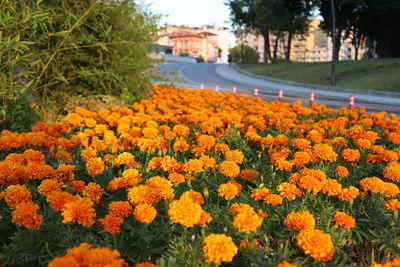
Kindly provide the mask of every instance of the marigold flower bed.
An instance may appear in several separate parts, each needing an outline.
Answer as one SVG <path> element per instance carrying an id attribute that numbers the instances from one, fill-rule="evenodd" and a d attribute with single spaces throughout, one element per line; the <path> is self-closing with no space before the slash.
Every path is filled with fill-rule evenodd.
<path id="1" fill-rule="evenodd" d="M 400 172 L 400 118 L 385 113 L 367 114 L 364 109 L 336 110 L 320 105 L 310 108 L 302 107 L 300 103 L 265 102 L 258 98 L 203 90 L 178 89 L 155 86 L 152 98 L 135 103 L 132 107 L 113 108 L 96 113 L 80 107 L 67 115 L 65 123 L 46 124 L 40 121 L 29 133 L 15 133 L 5 130 L 0 134 L 0 226 L 1 236 L 0 262 L 5 266 L 208 266 L 217 264 L 239 266 L 307 266 L 323 264 L 329 266 L 400 266 L 400 222 L 398 217 Z"/>

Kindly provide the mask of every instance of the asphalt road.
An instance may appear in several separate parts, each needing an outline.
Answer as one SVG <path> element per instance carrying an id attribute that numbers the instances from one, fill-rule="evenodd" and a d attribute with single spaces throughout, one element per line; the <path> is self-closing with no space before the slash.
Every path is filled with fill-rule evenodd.
<path id="1" fill-rule="evenodd" d="M 278 98 L 278 90 L 283 88 L 283 102 L 292 102 L 300 99 L 306 107 L 310 100 L 310 92 L 315 92 L 315 102 L 318 104 L 323 104 L 332 108 L 338 108 L 342 106 L 348 107 L 349 103 L 349 95 L 352 91 L 346 92 L 341 92 L 322 90 L 309 89 L 305 87 L 285 84 L 273 81 L 269 81 L 246 75 L 225 64 L 186 63 L 178 62 L 167 62 L 162 64 L 160 69 L 164 71 L 176 79 L 178 77 L 179 81 L 174 83 L 178 86 L 193 88 L 200 88 L 200 84 L 203 83 L 205 88 L 215 90 L 216 85 L 220 86 L 220 91 L 232 91 L 233 86 L 237 86 L 237 92 L 253 95 L 254 88 L 259 88 L 259 97 L 267 101 L 276 101 Z M 355 95 L 355 107 L 365 107 L 368 112 L 375 112 L 386 111 L 389 113 L 394 113 L 400 116 L 400 98 L 361 94 Z"/>

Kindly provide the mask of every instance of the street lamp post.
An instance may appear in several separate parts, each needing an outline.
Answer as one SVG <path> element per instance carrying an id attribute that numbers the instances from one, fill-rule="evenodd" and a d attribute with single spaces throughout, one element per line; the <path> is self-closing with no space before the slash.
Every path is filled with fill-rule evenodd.
<path id="1" fill-rule="evenodd" d="M 331 84 L 332 86 L 336 86 L 336 60 L 335 56 L 336 52 L 336 22 L 334 4 L 334 0 L 330 0 L 331 5 L 332 19 L 332 53 L 331 72 Z"/>

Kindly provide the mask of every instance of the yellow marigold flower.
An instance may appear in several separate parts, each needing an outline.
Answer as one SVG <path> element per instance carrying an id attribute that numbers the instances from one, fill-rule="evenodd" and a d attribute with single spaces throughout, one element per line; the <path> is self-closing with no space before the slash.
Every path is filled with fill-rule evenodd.
<path id="1" fill-rule="evenodd" d="M 337 157 L 337 155 L 331 146 L 326 144 L 315 144 L 312 149 L 313 154 L 319 159 L 321 159 L 327 161 L 332 162 L 336 161 Z"/>
<path id="2" fill-rule="evenodd" d="M 98 204 L 100 201 L 103 195 L 102 189 L 101 186 L 93 182 L 90 182 L 85 188 L 83 191 L 83 195 L 93 201 L 93 202 Z"/>
<path id="3" fill-rule="evenodd" d="M 243 152 L 242 152 L 238 150 L 229 150 L 224 153 L 225 159 L 225 160 L 237 163 L 237 164 L 241 164 L 243 162 L 244 156 Z"/>
<path id="4" fill-rule="evenodd" d="M 348 201 L 352 200 L 358 196 L 359 194 L 359 189 L 353 186 L 349 186 L 348 188 L 344 188 L 339 195 L 339 199 L 343 201 Z"/>
<path id="5" fill-rule="evenodd" d="M 47 196 L 57 191 L 61 191 L 61 188 L 62 184 L 56 179 L 44 179 L 38 187 L 38 192 L 43 196 Z"/>
<path id="6" fill-rule="evenodd" d="M 308 211 L 301 211 L 297 212 L 290 212 L 287 216 L 284 221 L 284 225 L 291 231 L 295 230 L 299 231 L 307 229 L 314 229 L 316 225 L 315 220 L 312 214 Z"/>
<path id="7" fill-rule="evenodd" d="M 199 221 L 197 224 L 199 224 L 201 226 L 206 227 L 206 224 L 211 222 L 212 220 L 212 219 L 211 215 L 207 212 L 203 210 L 202 209 L 202 213 Z"/>
<path id="8" fill-rule="evenodd" d="M 341 156 L 342 159 L 348 162 L 355 162 L 359 161 L 361 156 L 359 151 L 358 150 L 346 148 L 342 151 Z"/>
<path id="9" fill-rule="evenodd" d="M 153 263 L 147 262 L 140 262 L 142 263 L 138 263 L 133 266 L 135 267 L 156 267 Z"/>
<path id="10" fill-rule="evenodd" d="M 203 161 L 196 159 L 191 159 L 184 163 L 184 170 L 188 173 L 190 174 L 198 172 L 203 172 Z"/>
<path id="11" fill-rule="evenodd" d="M 141 173 L 136 169 L 125 169 L 122 174 L 122 179 L 123 177 L 126 182 L 127 186 L 132 187 L 132 186 L 136 186 L 141 180 Z"/>
<path id="12" fill-rule="evenodd" d="M 359 181 L 360 189 L 367 191 L 370 191 L 376 193 L 383 193 L 385 190 L 385 184 L 382 180 L 377 177 L 367 177 Z"/>
<path id="13" fill-rule="evenodd" d="M 335 168 L 334 172 L 337 176 L 342 178 L 343 177 L 349 176 L 348 175 L 349 173 L 346 167 L 342 166 L 339 166 Z"/>
<path id="14" fill-rule="evenodd" d="M 270 192 L 268 188 L 262 187 L 261 188 L 257 188 L 252 190 L 251 193 L 251 197 L 252 199 L 257 201 L 260 200 L 264 200 L 266 197 Z"/>
<path id="15" fill-rule="evenodd" d="M 157 202 L 160 198 L 155 188 L 149 185 L 139 185 L 128 189 L 128 200 L 129 200 L 131 204 L 136 205 L 144 203 L 151 204 L 153 204 Z"/>
<path id="16" fill-rule="evenodd" d="M 144 137 L 154 139 L 159 135 L 159 132 L 157 128 L 151 127 L 145 127 L 147 128 L 143 128 L 142 131 Z"/>
<path id="17" fill-rule="evenodd" d="M 396 162 L 391 162 L 384 168 L 383 173 L 384 178 L 387 178 L 395 181 L 400 182 L 400 163 Z"/>
<path id="18" fill-rule="evenodd" d="M 176 139 L 173 146 L 174 150 L 181 152 L 187 151 L 189 148 L 189 146 L 184 138 L 180 137 Z"/>
<path id="19" fill-rule="evenodd" d="M 240 174 L 242 179 L 246 180 L 251 181 L 255 180 L 259 175 L 259 172 L 254 170 L 247 169 L 243 169 Z"/>
<path id="20" fill-rule="evenodd" d="M 61 211 L 65 204 L 75 200 L 75 197 L 71 194 L 67 192 L 61 191 L 57 191 L 47 196 L 47 202 L 49 202 L 52 208 L 57 211 Z"/>
<path id="21" fill-rule="evenodd" d="M 328 178 L 325 182 L 322 189 L 323 193 L 324 193 L 330 196 L 338 195 L 340 194 L 342 190 L 342 186 L 337 180 Z"/>
<path id="22" fill-rule="evenodd" d="M 76 199 L 65 204 L 62 210 L 62 215 L 64 218 L 62 222 L 65 223 L 75 222 L 83 225 L 89 227 L 93 225 L 95 221 L 96 213 L 93 207 L 93 202 L 87 199 L 79 198 L 74 198 Z"/>
<path id="23" fill-rule="evenodd" d="M 336 224 L 343 227 L 347 230 L 349 230 L 355 226 L 355 218 L 343 212 L 337 211 L 334 216 L 333 218 Z"/>
<path id="24" fill-rule="evenodd" d="M 184 198 L 178 200 L 172 201 L 168 209 L 168 214 L 172 222 L 179 223 L 187 227 L 191 227 L 199 222 L 202 214 L 202 209 L 200 205 L 189 198 Z"/>
<path id="25" fill-rule="evenodd" d="M 18 205 L 12 213 L 12 222 L 17 224 L 19 226 L 24 226 L 28 229 L 33 230 L 39 230 L 42 223 L 43 217 L 43 216 L 36 213 L 39 208 L 40 207 L 32 202 L 26 202 Z"/>
<path id="26" fill-rule="evenodd" d="M 295 267 L 297 266 L 286 261 L 283 261 L 281 262 L 274 267 Z"/>
<path id="27" fill-rule="evenodd" d="M 277 191 L 278 191 L 280 196 L 287 199 L 293 200 L 297 197 L 299 197 L 303 195 L 303 194 L 299 188 L 294 184 L 287 182 L 283 182 L 277 186 Z"/>
<path id="28" fill-rule="evenodd" d="M 280 195 L 276 194 L 268 194 L 265 198 L 264 200 L 270 205 L 274 206 L 282 204 L 283 200 L 283 199 Z"/>
<path id="29" fill-rule="evenodd" d="M 114 201 L 110 203 L 108 209 L 109 214 L 113 214 L 117 216 L 124 217 L 128 217 L 131 213 L 132 215 L 132 207 L 129 203 L 128 201 Z"/>
<path id="30" fill-rule="evenodd" d="M 223 234 L 209 234 L 203 241 L 203 251 L 206 258 L 206 262 L 210 263 L 211 262 L 217 263 L 224 262 L 231 262 L 233 258 L 237 253 L 238 249 L 232 240 L 232 238 Z"/>
<path id="31" fill-rule="evenodd" d="M 388 182 L 386 182 L 384 183 L 385 187 L 383 194 L 384 193 L 386 197 L 391 197 L 395 198 L 400 193 L 400 189 L 399 188 L 396 184 Z"/>
<path id="32" fill-rule="evenodd" d="M 222 197 L 223 197 L 227 200 L 233 199 L 233 198 L 239 194 L 239 191 L 237 186 L 231 183 L 226 183 L 219 185 L 219 186 L 217 190 L 219 196 Z"/>
<path id="33" fill-rule="evenodd" d="M 100 219 L 100 223 L 102 224 L 105 231 L 111 234 L 119 233 L 120 231 L 120 226 L 123 224 L 124 220 L 123 218 L 114 214 L 107 214 L 105 217 Z"/>
<path id="34" fill-rule="evenodd" d="M 233 178 L 234 178 L 239 175 L 240 171 L 240 170 L 239 166 L 235 163 L 230 161 L 223 161 L 219 166 L 219 172 L 226 176 Z"/>
<path id="35" fill-rule="evenodd" d="M 146 181 L 146 185 L 148 185 L 154 188 L 155 190 L 155 194 L 167 201 L 168 200 L 170 200 L 174 198 L 174 190 L 172 187 L 172 183 L 167 179 L 163 177 L 159 176 L 156 176 L 152 177 Z"/>
<path id="36" fill-rule="evenodd" d="M 190 190 L 185 192 L 181 195 L 180 199 L 186 198 L 190 198 L 193 201 L 201 205 L 205 204 L 204 203 L 204 199 L 202 195 L 198 192 L 193 190 Z"/>
<path id="37" fill-rule="evenodd" d="M 134 212 L 134 216 L 137 221 L 148 224 L 149 223 L 151 223 L 155 218 L 157 214 L 157 212 L 155 208 L 151 205 L 144 203 L 145 204 L 140 204 L 135 207 Z"/>
<path id="38" fill-rule="evenodd" d="M 298 247 L 303 250 L 305 254 L 309 255 L 313 258 L 320 261 L 331 261 L 335 251 L 330 235 L 324 233 L 320 230 L 311 229 L 307 229 L 299 232 L 296 237 L 296 242 Z"/>
<path id="39" fill-rule="evenodd" d="M 394 211 L 400 209 L 400 201 L 397 199 L 391 199 L 385 202 L 385 206 L 387 210 L 391 210 Z"/>
<path id="40" fill-rule="evenodd" d="M 6 202 L 9 207 L 14 209 L 18 205 L 22 203 L 32 202 L 31 201 L 32 197 L 30 192 L 28 188 L 24 185 L 9 185 L 6 190 L 2 193 L 4 198 Z"/>
<path id="41" fill-rule="evenodd" d="M 104 169 L 104 165 L 102 159 L 99 157 L 95 157 L 97 158 L 91 158 L 87 161 L 86 165 L 86 169 L 89 175 L 93 177 L 100 175 L 103 171 Z"/>

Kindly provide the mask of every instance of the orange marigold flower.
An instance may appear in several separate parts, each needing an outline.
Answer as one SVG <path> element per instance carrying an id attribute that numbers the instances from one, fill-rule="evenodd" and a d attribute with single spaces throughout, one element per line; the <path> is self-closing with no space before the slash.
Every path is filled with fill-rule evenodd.
<path id="1" fill-rule="evenodd" d="M 311 158 L 310 154 L 307 152 L 303 152 L 299 151 L 299 152 L 294 153 L 293 158 L 293 164 L 297 167 L 302 167 L 309 162 L 310 162 Z"/>
<path id="2" fill-rule="evenodd" d="M 201 155 L 200 159 L 203 163 L 203 166 L 206 168 L 216 168 L 217 166 L 215 159 L 209 156 L 205 155 Z"/>
<path id="3" fill-rule="evenodd" d="M 339 177 L 344 177 L 348 176 L 349 173 L 346 167 L 342 166 L 337 166 L 334 171 L 335 174 Z"/>
<path id="4" fill-rule="evenodd" d="M 243 152 L 242 152 L 238 150 L 229 150 L 224 153 L 225 159 L 225 160 L 237 163 L 237 164 L 241 164 L 243 162 L 244 156 Z"/>
<path id="5" fill-rule="evenodd" d="M 240 170 L 239 166 L 235 163 L 230 161 L 223 161 L 219 166 L 219 172 L 226 176 L 233 178 L 234 178 L 239 175 L 240 171 Z"/>
<path id="6" fill-rule="evenodd" d="M 190 128 L 187 126 L 183 124 L 179 124 L 181 125 L 175 125 L 173 128 L 173 132 L 174 132 L 181 136 L 185 137 L 189 136 L 190 132 Z"/>
<path id="7" fill-rule="evenodd" d="M 396 162 L 391 162 L 384 168 L 383 173 L 384 178 L 387 178 L 395 181 L 400 182 L 400 163 Z"/>
<path id="8" fill-rule="evenodd" d="M 183 137 L 180 137 L 176 139 L 173 146 L 174 150 L 181 152 L 187 151 L 189 148 L 189 146 L 186 141 Z"/>
<path id="9" fill-rule="evenodd" d="M 129 203 L 128 201 L 114 201 L 110 203 L 108 209 L 109 214 L 113 214 L 117 216 L 124 217 L 128 217 L 131 213 L 132 215 L 132 207 Z"/>
<path id="10" fill-rule="evenodd" d="M 230 213 L 237 214 L 243 212 L 255 212 L 253 208 L 249 204 L 243 203 L 234 203 L 230 206 L 229 211 Z"/>
<path id="11" fill-rule="evenodd" d="M 385 187 L 383 194 L 384 193 L 386 197 L 391 197 L 395 198 L 400 193 L 400 189 L 399 188 L 396 184 L 388 182 L 386 182 L 384 183 Z"/>
<path id="12" fill-rule="evenodd" d="M 252 190 L 251 193 L 251 197 L 252 199 L 257 201 L 260 200 L 264 200 L 266 197 L 270 192 L 268 188 L 262 187 L 261 188 L 257 188 Z"/>
<path id="13" fill-rule="evenodd" d="M 367 191 L 370 191 L 376 193 L 383 193 L 385 189 L 385 184 L 380 178 L 376 177 L 367 177 L 359 181 L 360 189 Z"/>
<path id="14" fill-rule="evenodd" d="M 52 208 L 57 211 L 61 211 L 65 204 L 75 200 L 75 197 L 71 194 L 67 192 L 61 191 L 57 191 L 47 196 L 47 202 L 49 202 Z"/>
<path id="15" fill-rule="evenodd" d="M 391 210 L 394 211 L 400 209 L 400 201 L 397 199 L 391 199 L 385 202 L 385 206 L 387 210 Z"/>
<path id="16" fill-rule="evenodd" d="M 151 223 L 155 218 L 157 214 L 157 212 L 155 208 L 151 205 L 144 203 L 136 206 L 134 210 L 134 216 L 137 221 L 148 224 L 149 223 Z"/>
<path id="17" fill-rule="evenodd" d="M 48 195 L 58 191 L 61 191 L 61 188 L 62 184 L 56 179 L 44 179 L 38 187 L 38 192 L 43 196 L 48 196 Z"/>
<path id="18" fill-rule="evenodd" d="M 133 266 L 135 267 L 156 267 L 153 263 L 147 262 L 140 262 L 142 263 L 138 263 Z"/>
<path id="19" fill-rule="evenodd" d="M 334 216 L 333 219 L 334 219 L 336 224 L 343 227 L 347 230 L 349 230 L 354 227 L 355 223 L 355 218 L 343 212 L 337 211 Z"/>
<path id="20" fill-rule="evenodd" d="M 203 241 L 203 251 L 206 258 L 206 262 L 210 263 L 211 262 L 217 263 L 224 262 L 231 262 L 233 258 L 237 253 L 238 249 L 232 240 L 232 238 L 223 234 L 209 234 Z"/>
<path id="21" fill-rule="evenodd" d="M 245 180 L 251 181 L 255 180 L 259 176 L 259 172 L 254 170 L 247 169 L 243 169 L 240 174 L 241 178 Z"/>
<path id="22" fill-rule="evenodd" d="M 325 182 L 322 189 L 323 193 L 324 193 L 330 196 L 338 195 L 340 194 L 342 190 L 342 186 L 337 180 L 328 178 Z"/>
<path id="23" fill-rule="evenodd" d="M 184 169 L 187 173 L 192 174 L 190 173 L 202 172 L 204 171 L 203 166 L 203 161 L 196 159 L 191 159 L 184 163 Z"/>
<path id="24" fill-rule="evenodd" d="M 215 146 L 215 150 L 218 152 L 223 153 L 229 150 L 229 146 L 226 144 L 220 143 L 216 143 Z"/>
<path id="25" fill-rule="evenodd" d="M 99 157 L 95 157 L 97 158 L 91 158 L 87 161 L 86 165 L 86 169 L 89 175 L 93 177 L 100 175 L 103 171 L 104 169 L 104 165 L 102 159 Z"/>
<path id="26" fill-rule="evenodd" d="M 219 185 L 219 186 L 217 190 L 219 196 L 222 197 L 223 197 L 227 200 L 233 199 L 233 198 L 239 194 L 239 191 L 237 186 L 231 183 L 226 183 Z"/>
<path id="27" fill-rule="evenodd" d="M 98 204 L 100 201 L 103 195 L 102 189 L 101 186 L 93 182 L 90 182 L 85 188 L 83 191 L 83 196 L 84 196 L 92 200 L 93 202 Z"/>
<path id="28" fill-rule="evenodd" d="M 172 222 L 179 223 L 187 227 L 191 227 L 199 222 L 202 214 L 202 209 L 200 205 L 189 198 L 184 198 L 178 200 L 172 201 L 168 209 L 168 214 Z"/>
<path id="29" fill-rule="evenodd" d="M 204 199 L 202 195 L 198 192 L 193 190 L 190 190 L 185 192 L 181 195 L 180 199 L 186 198 L 190 198 L 193 201 L 201 205 L 205 204 L 204 203 Z"/>
<path id="30" fill-rule="evenodd" d="M 155 188 L 149 185 L 139 185 L 128 189 L 128 200 L 129 200 L 131 204 L 136 205 L 144 203 L 151 204 L 156 203 L 160 198 Z"/>
<path id="31" fill-rule="evenodd" d="M 340 200 L 345 201 L 350 201 L 357 197 L 360 194 L 358 188 L 357 188 L 353 186 L 350 186 L 347 188 L 342 189 L 342 190 L 338 197 L 339 197 Z"/>
<path id="32" fill-rule="evenodd" d="M 315 144 L 312 149 L 313 155 L 320 159 L 331 162 L 336 161 L 337 157 L 337 155 L 331 146 L 326 144 Z"/>
<path id="33" fill-rule="evenodd" d="M 74 180 L 74 176 L 75 166 L 71 165 L 64 164 L 60 164 L 56 170 L 56 175 L 58 180 L 63 181 L 70 181 Z"/>
<path id="34" fill-rule="evenodd" d="M 262 218 L 255 212 L 253 208 L 249 209 L 245 209 L 240 212 L 236 214 L 233 220 L 233 226 L 237 228 L 238 228 L 239 232 L 244 232 L 246 233 L 255 232 L 262 222 Z"/>
<path id="35" fill-rule="evenodd" d="M 294 184 L 286 182 L 283 182 L 277 186 L 277 191 L 278 191 L 280 196 L 284 198 L 293 200 L 297 197 L 299 197 L 303 195 L 302 191 Z"/>
<path id="36" fill-rule="evenodd" d="M 283 199 L 280 195 L 276 194 L 268 194 L 265 198 L 264 200 L 270 205 L 274 206 L 282 204 L 283 200 Z"/>
<path id="37" fill-rule="evenodd" d="M 301 150 L 305 150 L 311 148 L 311 143 L 307 139 L 301 138 L 295 138 L 291 140 L 290 145 L 296 148 Z"/>
<path id="38" fill-rule="evenodd" d="M 284 225 L 291 231 L 295 230 L 299 231 L 307 229 L 314 229 L 316 225 L 315 220 L 312 214 L 308 211 L 301 211 L 297 212 L 290 212 L 287 216 L 284 221 Z"/>
<path id="39" fill-rule="evenodd" d="M 395 144 L 400 145 L 400 132 L 396 133 L 397 132 L 391 132 L 393 133 L 389 133 L 388 136 L 388 140 L 391 142 Z"/>
<path id="40" fill-rule="evenodd" d="M 135 156 L 128 152 L 123 152 L 117 156 L 114 162 L 114 163 L 116 167 L 120 167 L 121 165 L 125 165 L 132 168 L 136 168 L 140 167 L 140 164 L 135 160 Z"/>
<path id="41" fill-rule="evenodd" d="M 151 127 L 145 127 L 147 128 L 143 128 L 142 131 L 144 137 L 153 139 L 157 138 L 157 137 L 159 134 L 159 132 L 157 128 Z"/>
<path id="42" fill-rule="evenodd" d="M 40 207 L 32 202 L 26 202 L 18 205 L 12 214 L 12 222 L 15 223 L 19 226 L 23 225 L 24 226 L 28 229 L 33 230 L 39 230 L 42 223 L 43 217 L 43 216 L 36 213 L 39 208 Z"/>
<path id="43" fill-rule="evenodd" d="M 168 200 L 170 200 L 174 198 L 174 190 L 172 187 L 172 183 L 167 179 L 163 177 L 159 176 L 156 176 L 152 177 L 146 181 L 146 185 L 148 185 L 154 188 L 155 190 L 155 194 L 167 201 Z"/>
<path id="44" fill-rule="evenodd" d="M 14 209 L 18 205 L 22 203 L 24 203 L 31 202 L 32 196 L 31 198 L 31 193 L 28 188 L 24 185 L 11 185 L 7 187 L 7 188 L 2 194 L 6 202 L 9 207 Z"/>
<path id="45" fill-rule="evenodd" d="M 177 184 L 181 183 L 185 181 L 185 176 L 181 174 L 177 173 L 169 173 L 168 178 L 170 181 L 176 184 Z"/>
<path id="46" fill-rule="evenodd" d="M 126 185 L 130 187 L 135 186 L 141 181 L 141 173 L 136 169 L 125 169 L 122 174 L 122 179 L 123 177 L 126 182 Z"/>
<path id="47" fill-rule="evenodd" d="M 348 162 L 355 162 L 359 161 L 361 156 L 359 151 L 358 150 L 346 148 L 342 151 L 341 156 L 342 159 Z"/>
<path id="48" fill-rule="evenodd" d="M 356 140 L 355 143 L 357 146 L 357 147 L 362 149 L 365 148 L 370 148 L 371 146 L 371 141 L 368 139 L 360 138 Z"/>
<path id="49" fill-rule="evenodd" d="M 206 227 L 206 224 L 211 222 L 212 220 L 212 219 L 211 215 L 207 212 L 203 210 L 202 209 L 202 213 L 199 221 L 197 224 L 199 224 L 201 226 Z"/>
<path id="50" fill-rule="evenodd" d="M 313 258 L 320 261 L 331 261 L 335 251 L 330 235 L 324 233 L 320 230 L 310 229 L 305 230 L 301 231 L 297 234 L 296 239 L 297 246 L 304 251 L 305 254 L 309 255 Z"/>
<path id="51" fill-rule="evenodd" d="M 119 233 L 120 231 L 120 226 L 123 224 L 124 220 L 123 218 L 114 214 L 107 214 L 105 217 L 100 219 L 100 223 L 102 224 L 105 231 L 111 234 Z"/>
<path id="52" fill-rule="evenodd" d="M 197 141 L 199 146 L 207 149 L 212 149 L 215 145 L 216 141 L 215 137 L 214 137 L 210 135 L 200 135 L 197 139 Z"/>
<path id="53" fill-rule="evenodd" d="M 286 261 L 281 261 L 280 263 L 275 266 L 276 267 L 295 267 L 297 266 Z"/>
<path id="54" fill-rule="evenodd" d="M 310 175 L 305 175 L 301 177 L 298 183 L 299 187 L 306 190 L 306 191 L 311 192 L 315 195 L 316 194 L 320 191 L 322 190 L 323 184 L 316 178 Z"/>
<path id="55" fill-rule="evenodd" d="M 70 181 L 69 184 L 70 185 L 73 187 L 74 192 L 82 192 L 84 190 L 85 186 L 85 182 L 81 180 L 72 180 L 74 181 Z"/>
<path id="56" fill-rule="evenodd" d="M 79 264 L 73 257 L 69 256 L 63 256 L 61 257 L 57 257 L 52 260 L 48 265 L 48 267 L 62 267 L 66 266 L 73 267 L 77 267 L 81 266 Z"/>
<path id="57" fill-rule="evenodd" d="M 95 221 L 96 213 L 93 207 L 93 202 L 87 199 L 80 198 L 76 198 L 76 199 L 72 201 L 65 204 L 62 210 L 62 215 L 64 218 L 62 222 L 65 223 L 75 222 L 83 225 L 89 227 L 93 225 Z"/>

